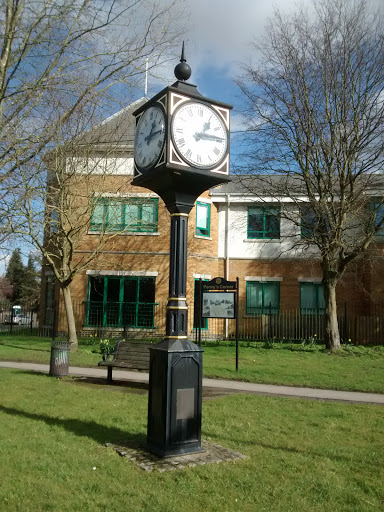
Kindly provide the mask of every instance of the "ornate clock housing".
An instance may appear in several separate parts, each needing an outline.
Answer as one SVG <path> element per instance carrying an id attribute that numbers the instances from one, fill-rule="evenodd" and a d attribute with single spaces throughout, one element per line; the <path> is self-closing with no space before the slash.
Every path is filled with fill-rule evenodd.
<path id="1" fill-rule="evenodd" d="M 214 167 L 223 160 L 226 154 L 228 145 L 228 133 L 225 124 L 218 111 L 204 103 L 195 101 L 188 101 L 176 109 L 172 117 L 171 128 L 171 135 L 174 146 L 179 156 L 186 162 L 192 166 L 203 169 L 209 169 Z"/>
<path id="2" fill-rule="evenodd" d="M 146 171 L 153 167 L 159 159 L 164 147 L 165 137 L 165 114 L 161 106 L 157 105 L 153 105 L 143 112 L 137 121 L 134 148 L 134 156 L 135 164 L 140 171 Z"/>
<path id="3" fill-rule="evenodd" d="M 136 118 L 136 133 L 134 147 L 134 176 L 133 185 L 149 188 L 158 194 L 168 206 L 174 200 L 174 191 L 178 190 L 183 194 L 189 194 L 193 191 L 206 190 L 212 186 L 229 181 L 229 155 L 230 105 L 202 96 L 195 85 L 185 81 L 190 77 L 191 69 L 186 63 L 183 50 L 180 62 L 175 68 L 175 75 L 178 80 L 173 84 L 165 88 L 138 108 L 133 114 Z"/>

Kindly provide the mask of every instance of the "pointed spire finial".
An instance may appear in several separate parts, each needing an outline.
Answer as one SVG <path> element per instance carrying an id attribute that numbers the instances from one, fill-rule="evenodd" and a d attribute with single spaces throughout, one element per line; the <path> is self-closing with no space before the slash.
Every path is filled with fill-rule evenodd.
<path id="1" fill-rule="evenodd" d="M 182 47 L 182 51 L 181 55 L 180 62 L 186 62 L 185 55 L 184 57 L 185 49 L 184 42 L 183 40 Z"/>
<path id="2" fill-rule="evenodd" d="M 182 51 L 180 61 L 181 62 L 175 66 L 174 73 L 176 78 L 181 81 L 185 81 L 189 79 L 191 75 L 191 69 L 189 65 L 186 63 L 185 55 L 184 42 L 184 40 L 182 46 Z"/>

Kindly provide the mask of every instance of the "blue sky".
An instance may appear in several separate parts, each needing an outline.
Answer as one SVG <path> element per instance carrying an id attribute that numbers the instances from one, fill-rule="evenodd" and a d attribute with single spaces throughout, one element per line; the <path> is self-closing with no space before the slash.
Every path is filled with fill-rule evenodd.
<path id="1" fill-rule="evenodd" d="M 254 60 L 256 56 L 251 53 L 250 44 L 254 39 L 262 39 L 268 18 L 272 16 L 275 7 L 288 12 L 295 6 L 297 0 L 282 0 L 276 1 L 263 0 L 186 0 L 189 32 L 184 35 L 186 58 L 193 72 L 189 81 L 197 86 L 200 93 L 207 97 L 231 104 L 233 108 L 231 115 L 231 160 L 233 164 L 240 149 L 236 141 L 236 132 L 244 130 L 245 126 L 241 114 L 241 94 L 234 82 L 241 72 L 241 64 Z M 148 97 L 152 96 L 174 80 L 173 70 L 179 59 L 179 54 L 174 61 L 160 71 L 163 80 L 156 79 L 149 77 L 148 88 Z M 303 0 L 304 5 L 312 3 L 308 0 Z M 180 39 L 180 53 L 182 41 Z"/>

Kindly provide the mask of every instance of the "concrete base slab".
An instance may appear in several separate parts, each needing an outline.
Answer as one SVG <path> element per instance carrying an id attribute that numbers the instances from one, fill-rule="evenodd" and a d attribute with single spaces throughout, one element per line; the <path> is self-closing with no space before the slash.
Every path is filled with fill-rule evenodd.
<path id="1" fill-rule="evenodd" d="M 121 456 L 126 458 L 145 471 L 156 471 L 160 472 L 171 471 L 195 467 L 199 465 L 212 464 L 217 464 L 225 462 L 232 462 L 238 460 L 248 458 L 240 453 L 207 441 L 202 441 L 202 447 L 205 451 L 185 455 L 163 458 L 157 456 L 149 452 L 144 447 L 135 447 L 130 445 L 106 443 L 106 446 L 113 449 Z"/>

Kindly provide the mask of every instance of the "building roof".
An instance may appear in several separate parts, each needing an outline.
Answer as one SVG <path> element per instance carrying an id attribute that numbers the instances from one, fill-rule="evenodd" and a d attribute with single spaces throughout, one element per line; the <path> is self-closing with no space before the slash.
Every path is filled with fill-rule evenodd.
<path id="1" fill-rule="evenodd" d="M 244 199 L 258 197 L 262 198 L 269 197 L 279 198 L 286 197 L 302 197 L 306 195 L 306 189 L 303 178 L 298 175 L 280 175 L 276 174 L 266 175 L 257 174 L 253 175 L 232 175 L 232 181 L 210 189 L 211 196 L 219 198 L 228 194 L 232 196 L 240 196 Z M 382 195 L 384 192 L 384 175 L 380 173 L 362 175 L 356 179 L 354 186 L 371 195 L 377 194 Z M 337 182 L 332 188 L 333 194 L 337 189 Z M 314 183 L 314 190 L 316 190 L 316 183 Z"/>
<path id="2" fill-rule="evenodd" d="M 227 194 L 236 195 L 251 195 L 253 196 L 258 195 L 262 196 L 271 195 L 272 191 L 279 191 L 279 193 L 283 193 L 284 191 L 292 193 L 294 189 L 298 193 L 304 193 L 303 184 L 302 180 L 297 177 L 292 177 L 285 175 L 262 175 L 256 174 L 254 175 L 231 175 L 232 181 L 215 187 L 210 190 L 211 195 L 223 195 Z"/>
<path id="3" fill-rule="evenodd" d="M 131 114 L 149 99 L 143 97 L 106 119 L 101 123 L 79 137 L 78 142 L 81 144 L 93 144 L 97 146 L 115 145 L 119 147 L 129 147 L 133 146 L 135 131 L 135 117 Z"/>

